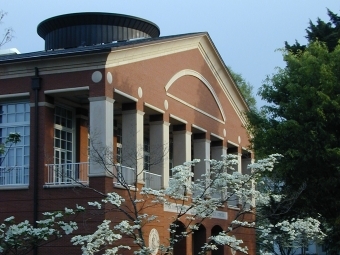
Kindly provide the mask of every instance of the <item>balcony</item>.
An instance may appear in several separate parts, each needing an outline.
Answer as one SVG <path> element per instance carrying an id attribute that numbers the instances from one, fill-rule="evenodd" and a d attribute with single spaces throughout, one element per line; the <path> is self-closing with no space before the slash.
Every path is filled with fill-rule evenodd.
<path id="1" fill-rule="evenodd" d="M 29 181 L 29 166 L 14 166 L 12 167 L 0 167 L 0 187 L 3 186 L 7 186 L 12 185 L 10 186 L 21 185 L 28 185 Z"/>
<path id="2" fill-rule="evenodd" d="M 134 168 L 129 167 L 120 165 L 116 165 L 115 167 L 117 172 L 117 183 L 118 185 L 127 186 L 135 186 L 136 174 L 136 172 Z"/>
<path id="3" fill-rule="evenodd" d="M 65 185 L 84 184 L 88 184 L 88 177 L 89 163 L 87 162 L 83 162 L 79 163 L 75 163 L 55 164 L 47 164 L 46 167 L 47 167 L 48 179 L 45 185 Z"/>
<path id="4" fill-rule="evenodd" d="M 152 173 L 150 172 L 144 171 L 143 176 L 144 177 L 145 187 L 150 188 L 155 190 L 159 190 L 161 189 L 162 177 L 161 175 Z"/>
<path id="5" fill-rule="evenodd" d="M 135 186 L 136 179 L 137 177 L 136 170 L 133 168 L 120 165 L 118 165 L 114 167 L 116 167 L 117 175 L 117 184 L 123 186 Z M 150 188 L 157 190 L 161 190 L 161 186 L 162 176 L 157 174 L 152 173 L 144 170 L 143 175 L 143 179 L 145 183 L 145 187 Z"/>

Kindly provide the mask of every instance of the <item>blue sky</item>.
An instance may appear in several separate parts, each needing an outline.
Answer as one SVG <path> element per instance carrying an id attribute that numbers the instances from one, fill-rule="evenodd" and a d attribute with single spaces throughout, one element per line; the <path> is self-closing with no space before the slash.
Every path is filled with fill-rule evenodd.
<path id="1" fill-rule="evenodd" d="M 285 40 L 292 44 L 296 39 L 301 43 L 306 43 L 305 33 L 309 20 L 315 21 L 319 17 L 328 22 L 326 7 L 336 13 L 340 13 L 340 2 L 336 0 L 219 0 L 204 1 L 200 0 L 174 0 L 170 1 L 162 0 L 119 0 L 99 0 L 95 1 L 61 0 L 56 1 L 36 0 L 32 1 L 18 0 L 2 0 L 0 8 L 8 13 L 0 28 L 11 27 L 15 30 L 15 38 L 2 48 L 17 48 L 21 53 L 44 50 L 44 41 L 36 34 L 36 27 L 42 21 L 53 16 L 76 12 L 108 12 L 125 14 L 135 16 L 152 21 L 160 27 L 161 36 L 204 31 L 208 32 L 224 61 L 229 66 L 235 71 L 242 74 L 254 87 L 256 92 L 267 75 L 274 73 L 277 66 L 284 66 L 281 53 L 275 50 L 283 47 Z M 258 99 L 258 105 L 265 104 Z"/>

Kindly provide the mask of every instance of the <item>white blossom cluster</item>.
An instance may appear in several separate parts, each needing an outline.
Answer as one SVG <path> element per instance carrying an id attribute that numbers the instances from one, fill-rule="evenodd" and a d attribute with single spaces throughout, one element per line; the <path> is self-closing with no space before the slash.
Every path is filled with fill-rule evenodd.
<path id="1" fill-rule="evenodd" d="M 21 254 L 21 253 L 25 254 L 30 251 L 33 247 L 42 245 L 52 238 L 56 239 L 62 237 L 63 233 L 67 235 L 78 229 L 76 222 L 70 221 L 67 222 L 63 220 L 65 216 L 72 215 L 84 209 L 83 207 L 77 206 L 76 210 L 65 208 L 64 212 L 60 211 L 56 212 L 46 212 L 43 219 L 36 222 L 36 227 L 31 224 L 27 220 L 16 224 L 13 216 L 6 219 L 4 221 L 0 226 L 0 254 Z"/>
<path id="2" fill-rule="evenodd" d="M 174 167 L 172 170 L 172 177 L 169 183 L 169 187 L 164 190 L 165 195 L 172 198 L 172 199 L 179 200 L 187 201 L 189 197 L 189 194 L 193 191 L 192 189 L 192 185 L 191 178 L 193 177 L 193 173 L 191 170 L 194 165 L 200 162 L 200 160 L 196 160 L 188 162 L 187 162 L 182 165 Z"/>
<path id="3" fill-rule="evenodd" d="M 117 253 L 120 249 L 130 249 L 130 247 L 124 246 L 116 246 L 110 247 L 114 242 L 122 238 L 121 234 L 114 233 L 110 225 L 112 221 L 104 220 L 97 228 L 97 230 L 92 234 L 82 236 L 80 235 L 74 236 L 70 241 L 75 245 L 81 245 L 82 255 L 92 255 L 105 249 L 105 255 L 113 255 Z"/>
<path id="4" fill-rule="evenodd" d="M 198 180 L 192 181 L 193 174 L 192 167 L 200 161 L 198 159 L 173 168 L 169 187 L 163 190 L 154 190 L 150 188 L 144 188 L 140 191 L 139 196 L 130 196 L 130 203 L 138 208 L 137 204 L 150 206 L 159 204 L 164 205 L 176 204 L 175 208 L 177 212 L 174 217 L 174 223 L 169 226 L 170 237 L 169 244 L 161 244 L 160 247 L 165 252 L 172 251 L 176 242 L 199 229 L 197 222 L 202 222 L 205 218 L 210 218 L 217 209 L 229 202 L 236 197 L 241 205 L 239 213 L 240 218 L 233 221 L 228 231 L 211 238 L 209 242 L 201 249 L 204 251 L 215 249 L 219 245 L 227 245 L 236 250 L 246 253 L 247 249 L 243 244 L 242 240 L 238 240 L 229 234 L 235 228 L 241 227 L 254 228 L 256 223 L 245 221 L 242 216 L 246 213 L 255 213 L 252 211 L 255 206 L 255 199 L 261 197 L 255 186 L 258 177 L 265 171 L 272 171 L 279 155 L 273 155 L 266 159 L 258 162 L 249 166 L 251 170 L 249 174 L 243 174 L 235 171 L 235 167 L 238 163 L 235 155 L 226 155 L 222 161 L 209 160 L 210 166 L 210 170 Z M 82 245 L 83 254 L 94 254 L 93 246 L 96 249 L 102 249 L 111 243 L 102 239 L 102 243 L 98 243 L 99 233 L 104 233 L 108 236 L 112 236 L 114 232 L 134 238 L 134 243 L 140 247 L 136 254 L 147 254 L 151 253 L 145 243 L 142 229 L 146 225 L 156 220 L 156 216 L 134 211 L 135 215 L 131 214 L 127 215 L 127 219 L 114 226 L 110 231 L 107 223 L 96 231 L 96 237 L 89 235 L 82 238 L 73 239 L 74 244 Z M 110 193 L 105 201 L 88 203 L 98 208 L 102 208 L 102 203 L 110 203 L 118 208 L 121 204 L 126 202 L 120 196 L 115 193 Z M 180 226 L 175 221 L 185 221 L 185 230 L 179 233 L 175 230 Z M 117 240 L 120 236 L 116 236 Z M 151 202 L 151 205 L 146 202 Z"/>
<path id="5" fill-rule="evenodd" d="M 209 243 L 205 243 L 202 250 L 207 251 L 213 250 L 217 250 L 219 245 L 226 245 L 230 247 L 236 251 L 240 251 L 247 254 L 248 249 L 246 248 L 248 247 L 241 247 L 241 245 L 243 242 L 243 240 L 238 239 L 233 236 L 228 235 L 228 233 L 222 232 L 219 233 L 219 234 L 215 236 L 211 236 L 209 239 L 210 241 Z"/>
<path id="6" fill-rule="evenodd" d="M 157 216 L 146 213 L 148 208 L 156 206 L 161 207 L 174 205 L 173 222 L 169 227 L 170 238 L 164 243 L 160 243 L 159 250 L 165 253 L 171 253 L 177 242 L 198 230 L 204 220 L 211 217 L 220 208 L 227 205 L 237 199 L 237 212 L 228 229 L 210 238 L 202 248 L 202 253 L 217 249 L 221 245 L 226 245 L 237 251 L 247 253 L 247 248 L 240 239 L 235 238 L 233 231 L 237 228 L 255 228 L 254 217 L 244 217 L 248 215 L 254 216 L 257 204 L 268 204 L 271 198 L 279 202 L 283 196 L 260 192 L 256 188 L 262 173 L 273 171 L 275 164 L 281 156 L 276 154 L 248 166 L 248 174 L 243 174 L 235 171 L 237 160 L 235 155 L 227 155 L 221 161 L 209 160 L 210 166 L 209 171 L 201 176 L 199 180 L 192 181 L 193 174 L 192 167 L 200 161 L 195 160 L 173 168 L 169 187 L 161 190 L 155 190 L 144 187 L 140 191 L 126 187 L 126 198 L 114 192 L 105 195 L 105 198 L 100 201 L 89 202 L 88 204 L 104 212 L 112 208 L 127 217 L 119 223 L 114 225 L 109 219 L 102 222 L 94 233 L 87 235 L 77 235 L 71 239 L 73 245 L 80 245 L 83 255 L 90 255 L 98 253 L 105 254 L 115 254 L 122 253 L 121 249 L 129 249 L 130 247 L 117 245 L 116 242 L 124 236 L 132 238 L 135 245 L 139 247 L 134 254 L 141 255 L 148 255 L 152 253 L 145 240 L 145 232 L 144 227 L 160 220 Z M 63 215 L 75 213 L 70 209 L 66 208 L 64 213 L 45 213 L 46 218 L 40 221 L 41 227 L 37 229 L 31 229 L 27 222 L 23 222 L 21 226 L 9 223 L 14 219 L 10 218 L 0 226 L 0 241 L 2 250 L 5 238 L 7 243 L 11 243 L 11 233 L 15 233 L 18 237 L 23 233 L 27 236 L 39 235 L 41 239 L 46 240 L 52 235 L 59 236 L 62 229 L 67 235 L 77 228 L 74 222 L 66 223 L 60 220 Z M 272 235 L 278 229 L 285 234 L 283 239 L 290 243 L 301 242 L 303 238 L 310 240 L 318 236 L 322 239 L 324 235 L 320 230 L 318 221 L 310 218 L 304 220 L 298 219 L 282 222 L 276 225 L 257 226 L 261 231 L 261 238 L 265 238 L 267 243 L 272 245 L 283 236 Z M 85 209 L 82 207 L 77 207 L 77 212 Z M 22 245 L 19 240 L 15 240 L 12 244 L 18 243 Z M 182 231 L 177 231 L 180 226 Z"/>
<path id="7" fill-rule="evenodd" d="M 92 202 L 88 202 L 88 205 L 95 207 L 98 209 L 102 209 L 104 203 L 105 204 L 110 204 L 115 206 L 116 207 L 120 207 L 125 201 L 125 199 L 118 194 L 114 192 L 110 193 L 107 193 L 104 199 L 101 200 L 101 202 L 96 201 Z"/>
<path id="8" fill-rule="evenodd" d="M 311 241 L 320 242 L 326 236 L 320 228 L 320 222 L 316 219 L 315 219 L 309 217 L 304 219 L 298 219 L 284 220 L 274 225 L 270 224 L 266 226 L 259 226 L 260 234 L 259 239 L 262 240 L 263 246 L 267 250 L 264 252 L 269 252 L 273 250 L 277 246 L 288 248 L 296 248 L 308 246 Z"/>

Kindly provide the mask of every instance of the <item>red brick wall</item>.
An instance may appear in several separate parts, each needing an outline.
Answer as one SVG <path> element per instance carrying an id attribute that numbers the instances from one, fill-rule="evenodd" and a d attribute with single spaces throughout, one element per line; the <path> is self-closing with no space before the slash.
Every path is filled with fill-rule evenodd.
<path id="1" fill-rule="evenodd" d="M 188 51 L 170 55 L 106 69 L 112 73 L 113 79 L 113 86 L 121 91 L 133 96 L 139 98 L 137 92 L 139 86 L 143 89 L 143 96 L 137 103 L 142 104 L 145 102 L 164 110 L 164 100 L 168 100 L 169 104 L 169 108 L 165 114 L 169 115 L 170 113 L 187 121 L 189 125 L 194 124 L 222 137 L 224 127 L 227 131 L 227 139 L 232 141 L 238 144 L 238 135 L 241 139 L 241 147 L 248 147 L 248 136 L 242 125 L 242 123 L 217 81 L 213 74 L 198 50 L 190 50 Z M 226 124 L 222 124 L 199 112 L 174 100 L 166 95 L 165 90 L 165 86 L 176 73 L 185 69 L 191 69 L 203 75 L 212 86 L 220 101 L 226 117 Z M 180 94 L 180 99 L 191 103 L 201 109 L 205 110 L 220 119 L 221 117 L 220 112 L 211 94 L 202 82 L 192 76 L 184 76 L 176 81 L 171 87 L 169 92 L 174 93 L 176 96 Z"/>
<path id="2" fill-rule="evenodd" d="M 143 88 L 143 96 L 138 102 L 138 109 L 143 109 L 143 104 L 148 103 L 165 111 L 164 119 L 169 119 L 169 115 L 172 114 L 187 121 L 189 127 L 194 124 L 222 137 L 223 137 L 223 128 L 227 130 L 227 139 L 237 143 L 238 135 L 242 139 L 241 146 L 246 148 L 248 139 L 246 131 L 242 127 L 242 123 L 225 95 L 218 82 L 198 50 L 190 50 L 188 51 L 106 69 L 97 69 L 103 73 L 103 80 L 98 83 L 92 83 L 91 76 L 94 70 L 42 75 L 42 88 L 39 93 L 39 102 L 45 102 L 54 103 L 53 97 L 44 95 L 44 90 L 48 90 L 89 86 L 89 97 L 103 96 L 114 97 L 114 89 L 118 89 L 138 99 L 138 87 Z M 33 220 L 33 174 L 34 164 L 33 157 L 35 145 L 39 148 L 39 177 L 38 192 L 39 200 L 38 207 L 39 213 L 47 211 L 62 210 L 66 207 L 74 208 L 76 203 L 85 207 L 88 201 L 100 200 L 102 196 L 92 190 L 72 187 L 68 188 L 43 188 L 47 178 L 45 163 L 53 163 L 53 135 L 54 109 L 46 106 L 39 106 L 39 145 L 34 144 L 34 107 L 31 108 L 31 134 L 30 185 L 28 190 L 0 190 L 0 220 L 14 214 L 18 220 Z M 168 97 L 165 92 L 165 86 L 174 75 L 184 69 L 191 69 L 203 75 L 211 85 L 218 96 L 226 116 L 226 123 L 223 124 Z M 191 76 L 186 76 L 177 80 L 168 91 L 198 108 L 203 110 L 219 119 L 223 118 L 210 92 L 201 81 Z M 125 217 L 114 211 L 105 216 L 91 211 L 77 218 L 80 228 L 77 234 L 93 232 L 98 224 L 105 218 L 109 218 L 114 222 L 119 222 Z M 29 76 L 15 79 L 0 80 L 0 94 L 31 92 L 30 103 L 34 103 L 34 95 L 31 89 L 31 81 Z M 173 220 L 173 213 L 163 212 L 162 206 L 149 207 L 145 212 L 159 215 L 160 223 L 151 224 L 145 228 L 146 242 L 151 227 L 157 227 L 162 241 L 169 237 L 168 227 Z M 80 247 L 72 247 L 64 240 L 53 242 L 46 247 L 40 248 L 40 254 L 48 253 L 51 255 L 63 253 L 68 254 L 80 254 Z M 115 191 L 123 195 L 126 191 L 113 188 L 112 178 L 106 177 L 91 177 L 90 182 L 90 187 L 104 193 Z M 79 138 L 79 161 L 87 161 L 87 124 L 85 120 L 81 120 L 78 124 Z M 243 238 L 250 250 L 249 254 L 255 254 L 254 230 L 239 229 L 235 235 Z M 220 208 L 229 212 L 229 221 L 210 219 L 203 223 L 209 235 L 213 226 L 218 225 L 226 230 L 235 211 Z M 112 85 L 107 82 L 105 78 L 108 71 L 112 72 L 113 80 Z M 191 237 L 188 237 L 187 250 L 189 255 L 191 255 Z M 169 101 L 169 110 L 164 109 L 164 99 Z M 230 254 L 230 250 L 225 248 L 226 254 Z"/>

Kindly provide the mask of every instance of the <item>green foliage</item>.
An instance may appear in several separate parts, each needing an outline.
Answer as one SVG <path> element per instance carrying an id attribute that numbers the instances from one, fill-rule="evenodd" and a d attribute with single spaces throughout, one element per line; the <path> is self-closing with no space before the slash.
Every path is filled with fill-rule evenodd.
<path id="1" fill-rule="evenodd" d="M 255 112 L 248 113 L 249 123 L 249 128 L 254 136 L 251 141 L 254 151 L 258 157 L 275 152 L 284 155 L 275 175 L 284 183 L 283 190 L 286 194 L 299 190 L 302 186 L 307 185 L 295 203 L 290 213 L 299 215 L 303 213 L 316 216 L 320 213 L 334 228 L 340 228 L 340 224 L 338 220 L 340 216 L 340 166 L 340 50 L 340 44 L 329 52 L 329 46 L 325 43 L 317 41 L 309 44 L 303 51 L 297 50 L 298 52 L 283 50 L 283 55 L 286 62 L 286 67 L 278 70 L 277 74 L 267 78 L 259 93 L 269 104 L 262 108 L 262 114 Z"/>
<path id="2" fill-rule="evenodd" d="M 315 25 L 310 19 L 309 26 L 306 30 L 307 35 L 306 37 L 309 42 L 321 41 L 325 43 L 329 51 L 333 51 L 337 45 L 340 38 L 340 16 L 339 16 L 328 9 L 327 10 L 330 20 L 329 22 L 325 22 L 318 17 L 317 21 Z M 295 44 L 291 45 L 285 42 L 286 49 L 292 51 L 296 54 L 299 50 L 303 50 L 307 47 L 304 45 L 300 45 L 296 40 Z"/>
<path id="3" fill-rule="evenodd" d="M 247 82 L 241 74 L 235 72 L 230 68 L 232 67 L 228 67 L 228 69 L 233 78 L 234 81 L 238 87 L 246 102 L 251 110 L 255 110 L 256 108 L 256 100 L 254 96 L 253 90 L 253 86 L 248 82 Z"/>

